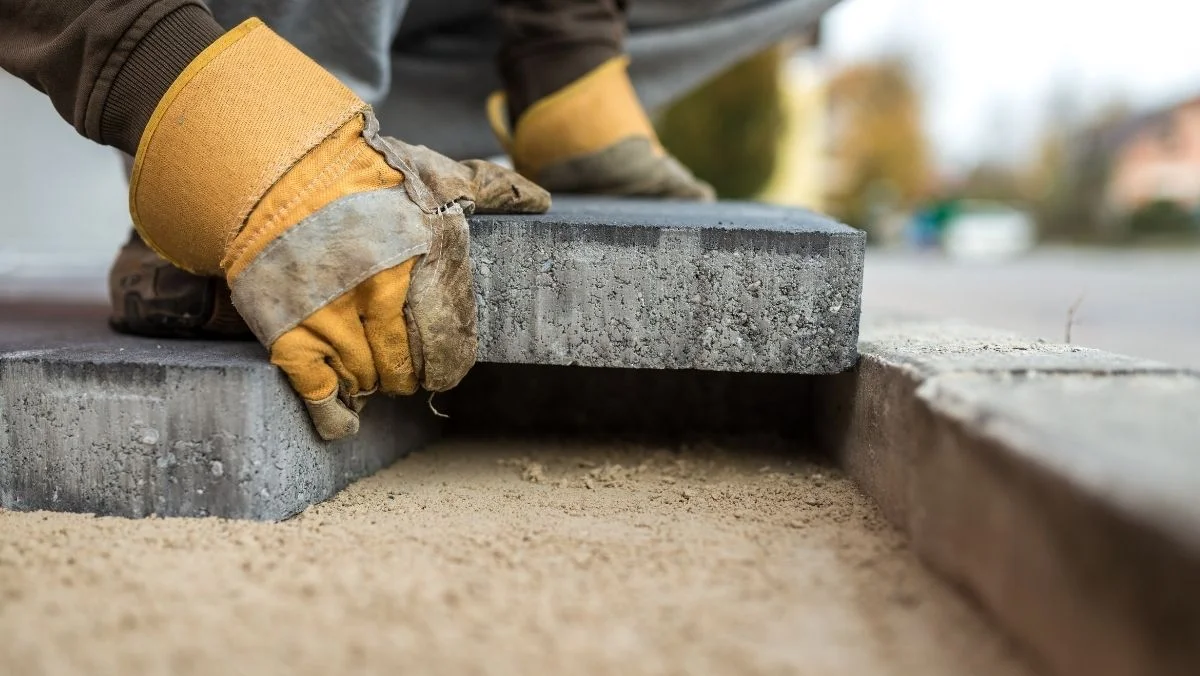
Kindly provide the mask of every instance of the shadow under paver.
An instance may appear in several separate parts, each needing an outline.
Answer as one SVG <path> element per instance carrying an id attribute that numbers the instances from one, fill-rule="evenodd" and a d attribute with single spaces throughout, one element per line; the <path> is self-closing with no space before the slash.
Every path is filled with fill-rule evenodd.
<path id="1" fill-rule="evenodd" d="M 655 201 L 558 199 L 551 213 L 537 216 L 478 216 L 472 219 L 472 248 L 479 313 L 480 361 L 511 365 L 556 365 L 791 374 L 837 373 L 855 363 L 864 234 L 807 211 L 736 203 L 696 204 Z M 18 310 L 0 305 L 0 508 L 89 512 L 130 516 L 215 516 L 272 520 L 286 518 L 428 442 L 440 428 L 424 397 L 371 399 L 356 438 L 330 444 L 317 438 L 299 402 L 258 344 L 150 340 L 112 334 L 100 315 L 66 320 Z"/>

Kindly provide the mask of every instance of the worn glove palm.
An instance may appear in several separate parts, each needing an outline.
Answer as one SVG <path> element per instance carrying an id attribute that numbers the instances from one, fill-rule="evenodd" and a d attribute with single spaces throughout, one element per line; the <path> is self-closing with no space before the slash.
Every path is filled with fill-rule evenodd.
<path id="1" fill-rule="evenodd" d="M 474 363 L 476 347 L 474 298 L 468 254 L 467 216 L 474 210 L 498 212 L 541 212 L 549 206 L 549 194 L 519 175 L 483 161 L 455 162 L 432 151 L 380 135 L 371 109 L 329 74 L 253 18 L 219 39 L 188 66 L 159 104 L 141 139 L 131 182 L 130 203 L 135 225 L 147 243 L 175 265 L 198 274 L 223 274 L 239 312 L 302 397 L 321 437 L 332 440 L 356 433 L 363 399 L 372 393 L 411 394 L 420 386 L 435 392 L 454 387 Z"/>
<path id="2" fill-rule="evenodd" d="M 696 177 L 663 148 L 636 94 L 627 74 L 628 57 L 617 57 L 606 62 L 562 89 L 532 104 L 516 121 L 514 130 L 508 129 L 506 96 L 499 91 L 489 98 L 487 112 L 493 131 L 512 159 L 515 169 L 552 192 L 674 198 L 707 201 L 714 199 L 715 193 L 710 185 Z"/>

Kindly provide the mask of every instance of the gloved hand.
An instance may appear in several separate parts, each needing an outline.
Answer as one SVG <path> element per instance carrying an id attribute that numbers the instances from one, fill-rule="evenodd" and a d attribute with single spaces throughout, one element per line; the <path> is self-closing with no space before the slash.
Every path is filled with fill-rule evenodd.
<path id="1" fill-rule="evenodd" d="M 487 112 L 493 131 L 511 158 L 517 171 L 552 192 L 679 198 L 710 201 L 716 196 L 711 186 L 695 177 L 691 172 L 663 149 L 627 75 L 628 58 L 620 57 L 608 61 L 562 89 L 534 103 L 516 120 L 514 132 L 509 129 L 506 96 L 500 91 L 488 99 Z"/>
<path id="2" fill-rule="evenodd" d="M 469 262 L 467 216 L 475 209 L 488 212 L 541 212 L 549 208 L 549 194 L 528 180 L 481 160 L 457 163 L 430 150 L 380 136 L 372 110 L 346 87 L 254 18 L 224 35 L 189 64 L 162 99 L 141 138 L 130 186 L 131 215 L 142 238 L 163 257 L 191 273 L 224 275 L 238 311 L 301 396 L 321 437 L 331 440 L 355 434 L 363 398 L 375 392 L 411 395 L 419 385 L 433 392 L 454 387 L 476 360 L 474 296 Z"/>

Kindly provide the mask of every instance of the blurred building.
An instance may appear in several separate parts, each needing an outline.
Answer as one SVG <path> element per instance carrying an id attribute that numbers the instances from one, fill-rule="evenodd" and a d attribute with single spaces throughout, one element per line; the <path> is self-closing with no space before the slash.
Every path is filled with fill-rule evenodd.
<path id="1" fill-rule="evenodd" d="M 1112 159 L 1105 199 L 1107 210 L 1113 214 L 1129 214 L 1152 202 L 1172 202 L 1189 211 L 1200 205 L 1200 95 L 1167 108 L 1134 118 L 1123 125 L 1109 141 L 1113 144 Z"/>

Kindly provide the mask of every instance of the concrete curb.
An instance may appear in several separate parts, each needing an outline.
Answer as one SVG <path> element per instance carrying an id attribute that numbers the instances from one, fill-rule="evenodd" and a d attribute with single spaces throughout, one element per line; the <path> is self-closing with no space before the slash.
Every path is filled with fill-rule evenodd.
<path id="1" fill-rule="evenodd" d="M 926 562 L 977 598 L 1011 634 L 1033 650 L 1053 674 L 1106 676 L 1195 674 L 1200 664 L 1200 375 L 1160 364 L 1069 346 L 1048 344 L 954 323 L 901 321 L 863 324 L 860 363 L 852 373 L 814 380 L 816 402 L 829 424 L 818 425 L 818 444 L 833 453 L 894 523 L 907 532 Z"/>

